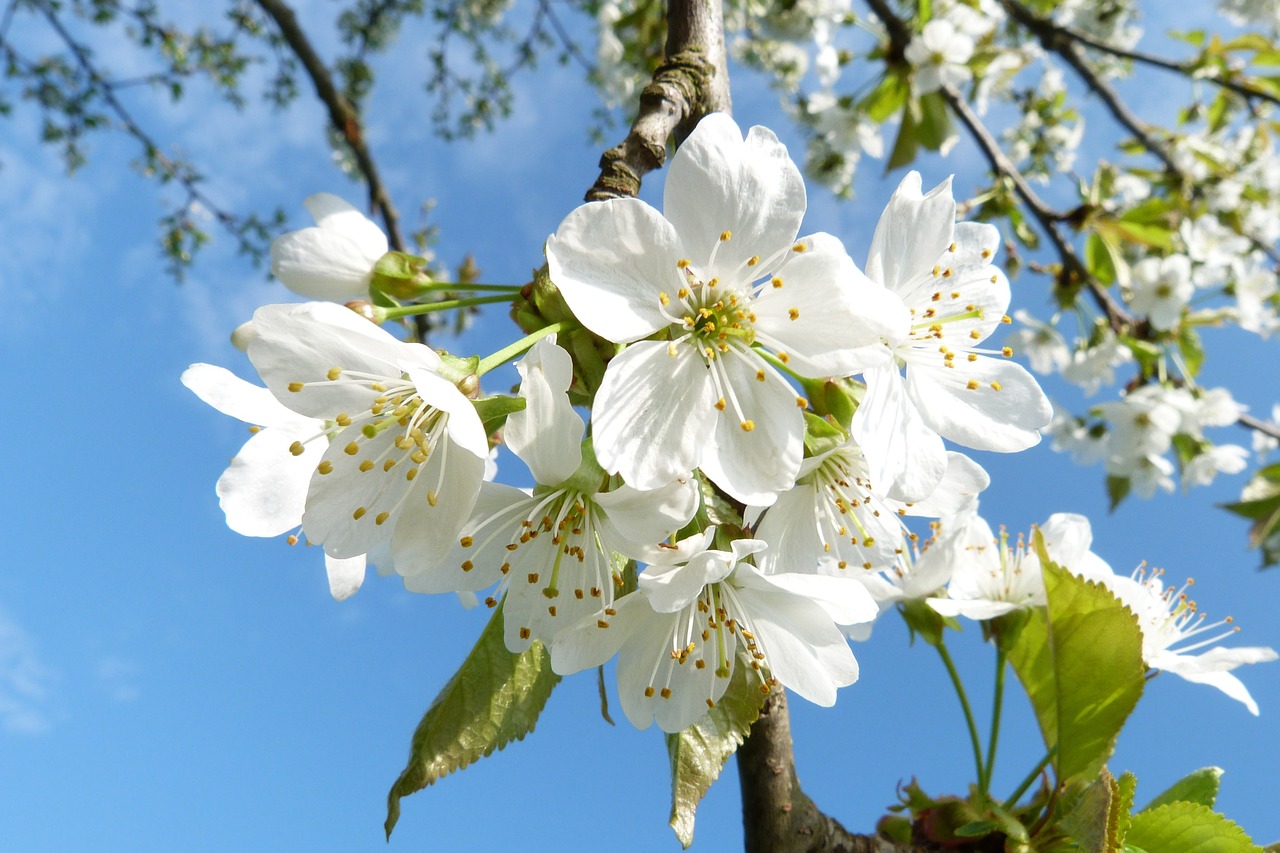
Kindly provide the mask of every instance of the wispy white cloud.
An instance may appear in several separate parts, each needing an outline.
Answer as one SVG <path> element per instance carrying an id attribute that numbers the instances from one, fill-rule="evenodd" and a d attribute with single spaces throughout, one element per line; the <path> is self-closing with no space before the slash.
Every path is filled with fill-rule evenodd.
<path id="1" fill-rule="evenodd" d="M 53 688 L 59 679 L 59 675 L 40 660 L 34 642 L 28 633 L 4 608 L 0 606 L 0 728 L 15 734 L 38 734 L 48 731 L 53 725 Z"/>

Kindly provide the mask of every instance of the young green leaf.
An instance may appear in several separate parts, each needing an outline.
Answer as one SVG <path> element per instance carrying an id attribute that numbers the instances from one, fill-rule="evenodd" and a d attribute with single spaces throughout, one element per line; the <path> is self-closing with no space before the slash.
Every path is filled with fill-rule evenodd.
<path id="1" fill-rule="evenodd" d="M 1126 842 L 1147 851 L 1194 851 L 1198 853 L 1262 853 L 1262 849 L 1236 824 L 1204 805 L 1186 802 L 1173 802 L 1135 814 Z"/>
<path id="2" fill-rule="evenodd" d="M 1223 770 L 1216 767 L 1206 767 L 1192 772 L 1176 782 L 1152 800 L 1142 811 L 1149 811 L 1169 803 L 1182 802 L 1194 803 L 1212 808 L 1216 800 Z"/>
<path id="3" fill-rule="evenodd" d="M 401 798 L 420 790 L 452 772 L 464 768 L 532 732 L 537 719 L 559 677 L 551 671 L 549 652 L 538 641 L 520 655 L 508 652 L 504 640 L 502 609 L 500 604 L 464 663 L 432 702 L 413 735 L 409 761 L 388 794 L 388 811 L 385 828 L 388 839 L 399 817 Z"/>

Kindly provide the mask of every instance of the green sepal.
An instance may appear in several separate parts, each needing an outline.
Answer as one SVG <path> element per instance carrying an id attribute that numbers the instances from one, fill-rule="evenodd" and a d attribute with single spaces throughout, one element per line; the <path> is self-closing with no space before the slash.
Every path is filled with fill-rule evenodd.
<path id="1" fill-rule="evenodd" d="M 835 449 L 844 444 L 847 439 L 845 432 L 828 420 L 811 412 L 805 412 L 804 452 L 806 457 L 816 457 Z"/>
<path id="2" fill-rule="evenodd" d="M 907 625 L 912 639 L 918 634 L 927 644 L 935 647 L 940 646 L 943 640 L 943 633 L 948 627 L 958 631 L 962 628 L 955 618 L 942 616 L 922 599 L 912 599 L 900 603 L 898 609 Z"/>
<path id="3" fill-rule="evenodd" d="M 1047 748 L 1054 749 L 1054 764 L 1059 784 L 1094 777 L 1111 754 L 1120 731 L 1143 692 L 1145 669 L 1142 657 L 1142 638 L 1135 616 L 1105 587 L 1072 574 L 1049 559 L 1040 530 L 1033 535 L 1033 544 L 1041 562 L 1048 606 L 1036 610 L 1023 627 L 1016 642 L 1009 650 L 1009 660 L 1031 701 Z"/>
<path id="4" fill-rule="evenodd" d="M 724 765 L 746 738 L 752 725 L 758 717 L 765 698 L 748 662 L 739 656 L 728 688 L 712 709 L 695 723 L 678 733 L 665 736 L 672 776 L 672 802 L 669 823 L 683 847 L 687 849 L 692 844 L 696 810 L 699 802 L 718 777 Z"/>
<path id="5" fill-rule="evenodd" d="M 461 357 L 453 356 L 447 353 L 439 353 L 440 363 L 435 372 L 450 382 L 456 385 L 469 377 L 475 376 L 481 359 L 477 356 Z"/>
<path id="6" fill-rule="evenodd" d="M 420 790 L 451 773 L 464 768 L 532 732 L 540 713 L 559 678 L 551 669 L 550 655 L 540 642 L 535 642 L 526 651 L 514 655 L 505 646 L 502 607 L 500 603 L 471 652 L 425 713 L 413 735 L 408 762 L 388 794 L 385 830 L 388 840 L 398 820 L 401 798 Z"/>
<path id="7" fill-rule="evenodd" d="M 1131 489 L 1131 480 L 1127 477 L 1108 475 L 1105 481 L 1105 485 L 1109 502 L 1109 511 L 1113 512 L 1128 495 Z"/>
<path id="8" fill-rule="evenodd" d="M 526 400 L 522 397 L 506 395 L 497 395 L 473 401 L 473 405 L 482 423 L 486 435 L 492 435 L 502 428 L 510 414 L 524 410 L 526 406 Z"/>
<path id="9" fill-rule="evenodd" d="M 1185 802 L 1173 802 L 1134 814 L 1126 843 L 1152 853 L 1167 851 L 1194 851 L 1198 853 L 1263 853 L 1263 848 L 1254 843 L 1241 827 L 1203 804 Z"/>
<path id="10" fill-rule="evenodd" d="M 371 289 L 399 299 L 410 299 L 421 294 L 424 288 L 432 284 L 432 279 L 425 271 L 427 263 L 426 259 L 397 251 L 389 251 L 376 262 L 371 282 Z"/>
<path id="11" fill-rule="evenodd" d="M 1148 811 L 1173 802 L 1186 802 L 1199 804 L 1210 808 L 1214 806 L 1219 790 L 1223 770 L 1216 767 L 1205 767 L 1187 774 L 1149 802 L 1141 811 Z"/>

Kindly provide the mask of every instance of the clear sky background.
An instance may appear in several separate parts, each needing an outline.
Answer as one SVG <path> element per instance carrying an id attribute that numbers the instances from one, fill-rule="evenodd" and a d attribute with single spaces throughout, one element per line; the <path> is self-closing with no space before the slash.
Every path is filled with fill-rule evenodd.
<path id="1" fill-rule="evenodd" d="M 7 422 L 0 507 L 0 849 L 8 851 L 473 850 L 642 851 L 679 849 L 666 823 L 669 793 L 666 751 L 659 730 L 636 732 L 615 708 L 616 728 L 602 721 L 592 673 L 562 681 L 531 737 L 409 799 L 388 849 L 381 836 L 387 790 L 403 766 L 414 725 L 473 644 L 489 614 L 463 610 L 452 596 L 411 595 L 394 579 L 371 578 L 353 600 L 331 601 L 318 550 L 235 536 L 224 524 L 212 484 L 247 436 L 244 426 L 209 409 L 178 383 L 191 362 L 213 362 L 253 376 L 226 336 L 259 305 L 295 298 L 237 257 L 221 234 L 183 285 L 167 279 L 155 245 L 156 188 L 123 166 L 137 154 L 129 141 L 105 136 L 93 142 L 90 166 L 67 180 L 54 153 L 39 147 L 35 115 L 20 108 L 0 128 L 0 330 Z M 424 73 L 421 49 L 405 38 L 385 68 L 370 117 L 370 140 L 410 227 L 417 199 L 434 198 L 442 257 L 452 263 L 474 252 L 488 282 L 522 282 L 541 261 L 541 243 L 593 182 L 600 149 L 583 131 L 595 103 L 571 65 L 517 80 L 517 112 L 493 134 L 451 146 L 432 138 L 416 88 Z M 1014 457 L 973 454 L 993 475 L 982 514 L 1019 532 L 1059 511 L 1082 512 L 1094 521 L 1095 551 L 1122 572 L 1146 559 L 1176 580 L 1195 575 L 1197 601 L 1214 617 L 1232 614 L 1243 628 L 1235 643 L 1280 647 L 1280 572 L 1260 573 L 1244 546 L 1245 524 L 1213 506 L 1237 497 L 1243 478 L 1223 478 L 1211 488 L 1129 502 L 1108 515 L 1100 468 L 1080 469 L 1045 445 Z M 853 830 L 867 831 L 913 775 L 932 793 L 962 793 L 973 774 L 962 719 L 937 658 L 925 647 L 909 648 L 904 628 L 891 616 L 857 652 L 863 675 L 829 710 L 791 702 L 799 774 L 808 794 Z M 1110 766 L 1138 773 L 1140 804 L 1189 771 L 1211 764 L 1226 769 L 1219 806 L 1263 844 L 1280 839 L 1275 762 L 1280 753 L 1280 665 L 1240 670 L 1263 711 L 1258 719 L 1219 692 L 1165 675 L 1151 681 Z M 334 168 L 324 142 L 324 115 L 306 97 L 281 116 L 252 101 L 238 116 L 196 90 L 176 109 L 137 108 L 156 134 L 187 150 L 210 174 L 210 192 L 232 209 L 290 209 L 292 228 L 309 224 L 299 201 L 323 189 L 359 202 L 363 193 Z M 1225 385 L 1263 417 L 1277 396 L 1275 344 L 1212 333 L 1204 385 Z M 805 230 L 835 232 L 861 262 L 883 203 L 899 178 L 868 162 L 854 202 L 838 202 L 813 185 Z M 1026 705 L 1013 682 L 994 788 L 1007 794 L 1044 751 Z M 699 811 L 695 850 L 730 850 L 742 846 L 737 781 L 732 762 Z M 800 158 L 803 148 L 758 79 L 739 72 L 733 89 L 738 122 L 774 126 Z M 952 642 L 982 721 L 989 705 L 992 657 L 972 624 Z M 958 195 L 981 183 L 981 164 L 964 141 L 946 162 L 921 161 L 926 187 L 955 172 Z M 488 354 L 514 335 L 502 312 L 493 310 L 461 341 L 440 342 L 456 352 Z M 1014 282 L 1014 307 L 1049 314 L 1045 282 L 1025 273 Z M 1168 115 L 1177 91 L 1130 88 L 1150 116 Z M 123 73 L 138 63 L 129 52 L 104 41 L 102 59 Z M 1089 146 L 1114 137 L 1104 119 L 1090 112 Z M 305 19 L 327 25 L 333 5 L 300 3 Z M 1045 389 L 1078 411 L 1082 397 L 1052 381 Z M 1222 430 L 1220 440 L 1249 444 L 1245 431 Z M 663 174 L 650 177 L 645 196 L 656 202 Z"/>

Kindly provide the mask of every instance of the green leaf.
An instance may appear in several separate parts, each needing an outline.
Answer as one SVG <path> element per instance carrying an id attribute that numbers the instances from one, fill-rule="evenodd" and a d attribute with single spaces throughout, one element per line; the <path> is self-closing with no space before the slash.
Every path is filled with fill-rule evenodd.
<path id="1" fill-rule="evenodd" d="M 1185 851 L 1197 853 L 1261 853 L 1262 849 L 1236 824 L 1201 803 L 1173 802 L 1135 814 L 1126 842 L 1148 851 Z"/>
<path id="2" fill-rule="evenodd" d="M 1180 779 L 1152 800 L 1142 811 L 1148 811 L 1170 803 L 1183 802 L 1193 803 L 1212 808 L 1216 800 L 1223 770 L 1216 767 L 1207 767 L 1196 770 Z"/>
<path id="3" fill-rule="evenodd" d="M 1069 835 L 1083 853 L 1111 853 L 1118 849 L 1117 840 L 1111 831 L 1113 814 L 1119 801 L 1119 785 L 1104 766 L 1099 776 L 1087 785 L 1079 783 L 1068 790 L 1063 797 L 1064 812 L 1057 826 Z"/>
<path id="4" fill-rule="evenodd" d="M 858 109 L 876 124 L 882 124 L 902 109 L 910 92 L 910 85 L 905 73 L 886 73 L 871 92 L 858 103 Z"/>
<path id="5" fill-rule="evenodd" d="M 1204 361 L 1205 355 L 1199 334 L 1190 325 L 1182 324 L 1179 331 L 1177 341 L 1180 350 L 1190 378 L 1194 378 L 1199 372 Z"/>
<path id="6" fill-rule="evenodd" d="M 1054 563 L 1045 550 L 1042 535 L 1036 531 L 1034 545 L 1042 563 L 1048 606 L 1029 619 L 1009 653 L 1011 662 L 1032 703 L 1047 747 L 1056 749 L 1054 762 L 1060 784 L 1096 775 L 1114 748 L 1115 740 L 1143 691 L 1145 667 L 1142 660 L 1142 639 L 1135 617 L 1103 586 L 1076 576 Z"/>
<path id="7" fill-rule="evenodd" d="M 920 113 L 917 128 L 919 141 L 927 150 L 938 151 L 955 135 L 946 102 L 940 92 L 933 92 L 921 97 L 919 101 Z"/>
<path id="8" fill-rule="evenodd" d="M 1106 486 L 1109 502 L 1109 511 L 1114 511 L 1129 494 L 1131 487 L 1131 480 L 1127 477 L 1108 475 L 1106 478 Z"/>
<path id="9" fill-rule="evenodd" d="M 1116 281 L 1117 273 L 1112 248 L 1097 232 L 1089 234 L 1085 241 L 1083 258 L 1086 268 L 1095 279 L 1104 286 L 1108 286 Z"/>
<path id="10" fill-rule="evenodd" d="M 729 686 L 714 708 L 692 725 L 677 734 L 667 734 L 666 739 L 672 774 L 672 803 L 669 823 L 683 847 L 687 849 L 692 844 L 696 809 L 701 799 L 720 773 L 725 763 L 745 740 L 751 725 L 758 717 L 764 698 L 758 686 L 748 674 L 753 670 L 739 659 Z"/>
<path id="11" fill-rule="evenodd" d="M 497 395 L 473 401 L 473 404 L 485 430 L 486 435 L 491 435 L 503 427 L 508 416 L 515 412 L 522 411 L 526 406 L 526 400 L 522 397 L 503 395 Z"/>
<path id="12" fill-rule="evenodd" d="M 538 641 L 522 654 L 512 654 L 505 646 L 501 604 L 460 668 L 435 698 L 413 735 L 409 760 L 388 794 L 388 815 L 384 826 L 388 839 L 399 818 L 401 798 L 420 790 L 452 772 L 460 770 L 530 733 L 555 684 L 561 679 L 551 671 L 549 653 Z"/>
<path id="13" fill-rule="evenodd" d="M 915 159 L 920 143 L 918 131 L 919 115 L 918 102 L 912 100 L 903 111 L 902 118 L 893 148 L 885 170 L 886 174 L 896 169 L 910 164 Z"/>
<path id="14" fill-rule="evenodd" d="M 1221 505 L 1227 510 L 1253 521 L 1249 535 L 1249 548 L 1261 548 L 1264 568 L 1280 562 L 1280 462 L 1260 470 L 1243 489 L 1241 502 Z"/>

